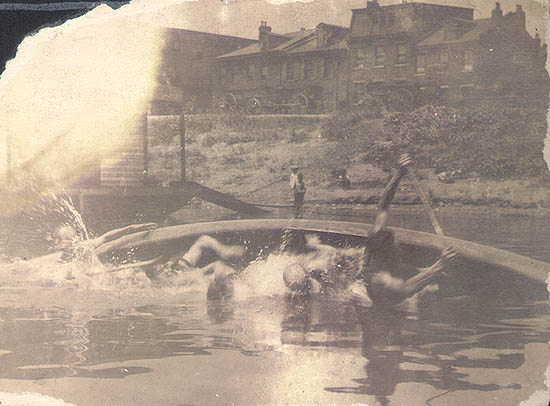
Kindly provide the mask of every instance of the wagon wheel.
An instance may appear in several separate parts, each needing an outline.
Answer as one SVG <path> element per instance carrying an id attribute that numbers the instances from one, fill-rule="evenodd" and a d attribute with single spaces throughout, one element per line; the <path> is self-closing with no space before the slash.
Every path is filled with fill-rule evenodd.
<path id="1" fill-rule="evenodd" d="M 257 98 L 250 98 L 247 103 L 246 109 L 246 113 L 249 114 L 260 114 L 262 110 L 262 106 L 260 102 Z"/>
<path id="2" fill-rule="evenodd" d="M 291 102 L 293 106 L 294 113 L 306 113 L 308 110 L 309 104 L 309 100 L 307 96 L 303 94 L 299 94 L 299 95 L 293 97 Z"/>
<path id="3" fill-rule="evenodd" d="M 222 96 L 222 97 L 220 102 L 218 106 L 220 110 L 221 111 L 225 112 L 229 112 L 234 111 L 237 106 L 237 100 L 235 96 L 231 93 L 227 93 Z"/>
<path id="4" fill-rule="evenodd" d="M 414 106 L 415 100 L 413 94 L 409 90 L 405 89 L 400 89 L 391 93 L 390 98 L 390 106 L 391 110 L 396 111 L 407 111 L 411 110 Z"/>

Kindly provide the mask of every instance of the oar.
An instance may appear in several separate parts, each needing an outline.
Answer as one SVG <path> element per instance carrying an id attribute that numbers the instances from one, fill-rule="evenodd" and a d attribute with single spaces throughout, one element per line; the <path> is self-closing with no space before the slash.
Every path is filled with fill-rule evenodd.
<path id="1" fill-rule="evenodd" d="M 441 227 L 439 224 L 428 199 L 417 178 L 416 174 L 412 168 L 408 168 L 408 172 L 418 194 L 429 217 L 433 227 L 437 235 L 441 237 L 445 237 L 445 236 Z"/>
<path id="2" fill-rule="evenodd" d="M 429 217 L 433 227 L 436 233 L 439 237 L 445 237 L 442 229 L 435 215 L 428 199 L 424 191 L 419 182 L 415 172 L 412 168 L 408 168 L 408 172 L 418 194 Z M 442 248 L 446 245 L 439 238 L 439 244 Z M 447 276 L 446 272 L 442 272 L 442 274 Z"/>
<path id="3" fill-rule="evenodd" d="M 420 198 L 428 216 L 429 217 L 436 234 L 440 237 L 445 237 L 443 230 L 439 224 L 428 199 L 428 198 L 424 192 L 416 174 L 412 168 L 408 168 L 409 176 L 413 182 L 416 192 Z M 442 241 L 438 241 L 443 248 L 444 245 Z"/>

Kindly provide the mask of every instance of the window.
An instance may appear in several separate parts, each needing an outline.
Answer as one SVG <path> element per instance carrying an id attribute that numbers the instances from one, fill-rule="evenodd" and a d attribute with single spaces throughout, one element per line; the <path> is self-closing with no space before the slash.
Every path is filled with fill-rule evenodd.
<path id="1" fill-rule="evenodd" d="M 229 66 L 224 66 L 226 67 L 221 67 L 221 72 L 220 72 L 222 80 L 224 81 L 231 82 L 233 81 L 233 71 L 231 67 Z"/>
<path id="2" fill-rule="evenodd" d="M 294 62 L 294 65 L 293 69 L 294 75 L 293 80 L 299 80 L 301 77 L 301 71 L 300 62 Z"/>
<path id="3" fill-rule="evenodd" d="M 261 71 L 261 79 L 263 80 L 267 80 L 269 71 L 268 66 L 269 65 L 263 65 Z"/>
<path id="4" fill-rule="evenodd" d="M 439 58 L 439 63 L 444 65 L 448 64 L 449 57 L 448 52 L 444 51 L 440 53 Z"/>
<path id="5" fill-rule="evenodd" d="M 325 76 L 325 62 L 324 58 L 320 58 L 318 61 L 317 72 L 317 77 L 320 78 L 324 78 Z"/>
<path id="6" fill-rule="evenodd" d="M 382 47 L 376 47 L 375 50 L 375 66 L 384 66 L 385 60 L 385 55 L 384 48 Z"/>
<path id="7" fill-rule="evenodd" d="M 300 73 L 300 66 L 299 62 L 295 62 L 291 63 L 287 63 L 287 80 L 289 81 L 293 81 L 299 79 Z"/>
<path id="8" fill-rule="evenodd" d="M 333 78 L 334 76 L 334 68 L 335 66 L 334 61 L 326 60 L 324 62 L 324 74 L 323 78 Z"/>
<path id="9" fill-rule="evenodd" d="M 464 51 L 463 57 L 464 59 L 464 70 L 465 72 L 469 72 L 473 71 L 473 68 L 474 60 L 472 51 Z"/>
<path id="10" fill-rule="evenodd" d="M 448 97 L 449 95 L 449 86 L 441 86 L 440 89 L 440 96 L 443 97 Z"/>
<path id="11" fill-rule="evenodd" d="M 439 64 L 439 58 L 437 54 L 429 54 L 427 57 L 427 66 L 432 67 Z"/>
<path id="12" fill-rule="evenodd" d="M 304 71 L 305 79 L 307 80 L 311 80 L 315 78 L 315 66 L 312 60 L 306 60 L 305 63 L 304 67 Z"/>
<path id="13" fill-rule="evenodd" d="M 472 85 L 463 85 L 461 88 L 462 96 L 466 98 L 468 97 L 472 97 L 474 94 L 474 86 Z"/>
<path id="14" fill-rule="evenodd" d="M 294 64 L 292 63 L 288 63 L 286 66 L 286 80 L 289 81 L 294 80 L 294 68 L 293 70 Z"/>
<path id="15" fill-rule="evenodd" d="M 255 64 L 251 64 L 250 63 L 249 68 L 248 74 L 249 78 L 253 79 L 255 75 Z"/>
<path id="16" fill-rule="evenodd" d="M 397 64 L 406 64 L 407 62 L 407 46 L 404 44 L 399 44 L 397 47 L 398 55 L 397 60 Z"/>
<path id="17" fill-rule="evenodd" d="M 363 57 L 367 56 L 367 54 L 366 49 L 362 48 L 359 48 L 357 51 L 357 56 L 361 58 L 365 58 Z"/>
<path id="18" fill-rule="evenodd" d="M 417 55 L 416 58 L 416 73 L 419 74 L 424 74 L 425 72 L 426 56 L 424 55 Z"/>

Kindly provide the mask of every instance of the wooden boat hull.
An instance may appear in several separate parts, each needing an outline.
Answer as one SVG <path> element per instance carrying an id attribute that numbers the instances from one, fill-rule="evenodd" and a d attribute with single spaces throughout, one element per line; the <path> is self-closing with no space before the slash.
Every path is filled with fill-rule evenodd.
<path id="1" fill-rule="evenodd" d="M 131 250 L 139 259 L 157 257 L 161 254 L 168 254 L 186 250 L 198 236 L 205 234 L 214 236 L 227 243 L 242 244 L 247 247 L 247 254 L 242 264 L 280 248 L 284 231 L 291 230 L 307 233 L 315 232 L 321 235 L 322 240 L 336 246 L 366 246 L 367 237 L 373 226 L 369 224 L 333 221 L 269 219 L 258 220 L 237 220 L 181 225 L 156 229 L 127 236 L 118 242 L 105 245 L 101 249 L 100 254 L 110 256 Z M 465 294 L 486 294 L 490 289 L 493 293 L 530 295 L 536 292 L 543 300 L 548 298 L 545 285 L 550 269 L 550 264 L 503 250 L 449 237 L 442 237 L 422 232 L 392 227 L 397 241 L 401 244 L 406 259 L 418 266 L 427 266 L 436 260 L 442 248 L 446 246 L 454 246 L 460 257 L 458 263 L 448 273 L 447 284 L 452 285 L 453 291 Z"/>

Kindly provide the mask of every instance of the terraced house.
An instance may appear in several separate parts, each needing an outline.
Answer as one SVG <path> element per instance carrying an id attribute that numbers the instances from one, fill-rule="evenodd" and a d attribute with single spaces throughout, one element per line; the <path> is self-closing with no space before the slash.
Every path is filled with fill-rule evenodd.
<path id="1" fill-rule="evenodd" d="M 183 91 L 185 102 L 194 105 L 192 111 L 219 110 L 239 111 L 251 114 L 295 113 L 323 113 L 347 106 L 359 105 L 396 110 L 405 110 L 427 103 L 470 103 L 491 100 L 523 104 L 547 102 L 549 87 L 548 75 L 545 69 L 547 49 L 538 37 L 533 38 L 526 30 L 526 17 L 521 5 L 505 12 L 497 2 L 491 16 L 483 19 L 474 19 L 474 10 L 470 8 L 414 2 L 405 2 L 384 6 L 369 0 L 364 8 L 353 10 L 349 28 L 320 22 L 315 28 L 284 34 L 274 33 L 268 23 L 261 21 L 256 40 L 171 29 L 163 64 L 164 76 L 177 92 Z"/>
<path id="2" fill-rule="evenodd" d="M 431 102 L 458 102 L 490 97 L 500 98 L 513 97 L 516 102 L 518 97 L 534 101 L 533 94 L 548 95 L 548 87 L 548 76 L 545 71 L 546 49 L 538 37 L 532 39 L 525 27 L 525 13 L 519 4 L 515 11 L 505 14 L 497 2 L 490 18 L 485 19 L 473 19 L 473 9 L 420 3 L 406 3 L 381 7 L 376 1 L 369 1 L 366 8 L 353 10 L 348 42 L 350 49 L 350 86 L 352 103 L 383 103 L 387 106 L 398 109 Z"/>
<path id="3" fill-rule="evenodd" d="M 348 103 L 348 52 L 346 39 L 349 28 L 323 23 L 318 24 L 315 29 L 283 34 L 275 34 L 265 21 L 259 27 L 258 43 L 215 58 L 218 69 L 218 103 L 222 108 L 229 109 L 239 108 L 252 113 L 286 113 L 321 112 L 334 110 L 338 105 Z"/>

